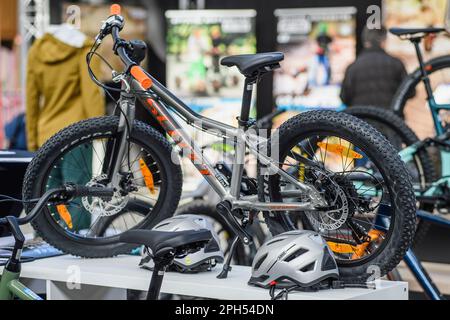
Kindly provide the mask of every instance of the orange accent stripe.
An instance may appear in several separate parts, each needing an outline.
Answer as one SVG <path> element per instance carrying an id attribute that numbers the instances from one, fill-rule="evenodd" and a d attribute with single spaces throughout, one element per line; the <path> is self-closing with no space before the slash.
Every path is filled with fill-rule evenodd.
<path id="1" fill-rule="evenodd" d="M 164 116 L 158 116 L 157 119 L 159 122 L 163 122 L 167 120 L 168 119 Z"/>
<path id="2" fill-rule="evenodd" d="M 113 4 L 112 6 L 111 4 L 110 10 L 110 14 L 113 15 L 121 15 L 121 6 L 118 4 Z"/>
<path id="3" fill-rule="evenodd" d="M 154 181 L 153 175 L 143 159 L 141 158 L 139 161 L 141 171 L 144 177 L 144 181 L 148 189 L 150 190 L 151 194 L 155 194 Z"/>
<path id="4" fill-rule="evenodd" d="M 60 217 L 71 230 L 73 227 L 73 225 L 71 215 L 66 206 L 67 205 L 57 205 L 56 207 L 59 215 Z"/>
<path id="5" fill-rule="evenodd" d="M 133 66 L 131 69 L 131 73 L 134 78 L 138 81 L 143 88 L 147 90 L 148 89 L 152 87 L 153 83 L 152 81 L 144 71 L 141 67 L 137 66 Z"/>
<path id="6" fill-rule="evenodd" d="M 197 158 L 195 154 L 193 153 L 191 153 L 189 157 L 189 158 L 191 161 L 195 161 Z"/>
<path id="7" fill-rule="evenodd" d="M 206 175 L 211 175 L 210 171 L 207 169 L 202 170 L 198 171 L 201 173 L 199 174 Z"/>
<path id="8" fill-rule="evenodd" d="M 189 148 L 191 147 L 187 144 L 183 142 L 181 142 L 177 145 L 181 148 Z"/>
<path id="9" fill-rule="evenodd" d="M 328 143 L 320 142 L 316 144 L 322 149 L 329 152 L 341 155 L 341 156 L 352 159 L 361 159 L 364 157 L 363 156 L 355 151 L 354 151 L 347 147 L 341 145 Z"/>

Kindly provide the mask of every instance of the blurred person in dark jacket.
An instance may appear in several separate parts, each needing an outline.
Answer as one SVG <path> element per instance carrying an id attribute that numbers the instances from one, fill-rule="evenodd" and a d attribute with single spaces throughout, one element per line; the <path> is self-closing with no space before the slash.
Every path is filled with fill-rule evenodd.
<path id="1" fill-rule="evenodd" d="M 347 68 L 343 82 L 340 96 L 344 104 L 348 106 L 376 106 L 386 108 L 390 108 L 394 96 L 396 91 L 403 80 L 407 75 L 406 69 L 400 60 L 390 55 L 384 50 L 387 36 L 387 32 L 385 28 L 375 29 L 368 29 L 367 27 L 363 30 L 362 39 L 364 48 L 353 63 Z M 413 92 L 410 96 L 414 96 Z"/>

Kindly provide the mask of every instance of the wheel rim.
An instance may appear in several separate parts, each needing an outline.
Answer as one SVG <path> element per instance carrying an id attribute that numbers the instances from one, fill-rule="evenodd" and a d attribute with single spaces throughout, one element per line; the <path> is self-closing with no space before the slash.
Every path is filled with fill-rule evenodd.
<path id="1" fill-rule="evenodd" d="M 321 187 L 319 191 L 329 194 L 332 187 L 340 188 L 339 194 L 345 193 L 347 200 L 347 209 L 352 202 L 353 209 L 340 212 L 341 216 L 326 215 L 315 212 L 304 212 L 300 214 L 312 228 L 319 232 L 327 241 L 340 265 L 350 265 L 361 264 L 376 257 L 384 248 L 390 239 L 395 221 L 395 205 L 385 180 L 384 173 L 377 160 L 373 160 L 373 155 L 360 144 L 356 144 L 350 137 L 345 137 L 342 133 L 320 131 L 322 132 L 310 132 L 293 140 L 288 146 L 287 152 L 281 157 L 283 168 L 292 175 L 304 180 L 310 179 L 312 184 L 317 177 L 312 176 L 308 177 L 309 168 L 295 160 L 295 153 L 299 153 L 317 163 L 321 163 L 325 172 L 334 177 L 327 179 L 337 182 L 337 186 L 330 183 L 331 187 L 325 188 Z M 364 234 L 366 239 L 361 243 L 355 242 L 355 225 L 358 227 L 356 234 Z M 281 199 L 281 194 L 277 195 L 281 201 L 297 201 L 300 199 Z M 350 154 L 363 156 L 359 160 L 348 156 Z M 329 229 L 324 228 L 319 222 L 328 223 Z M 277 176 L 281 184 L 289 185 Z M 316 221 L 312 221 L 315 214 L 317 216 Z M 387 209 L 390 215 L 383 214 Z M 341 150 L 339 154 L 336 150 L 332 148 Z M 370 192 L 375 194 L 369 197 Z M 365 231 L 359 230 L 360 226 Z"/>

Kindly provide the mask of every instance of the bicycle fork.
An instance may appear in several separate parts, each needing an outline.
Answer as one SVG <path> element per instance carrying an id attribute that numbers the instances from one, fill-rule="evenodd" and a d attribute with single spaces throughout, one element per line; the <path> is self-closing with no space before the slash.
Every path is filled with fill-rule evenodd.
<path id="1" fill-rule="evenodd" d="M 119 139 L 108 142 L 106 150 L 106 155 L 111 155 L 110 160 L 104 162 L 103 172 L 106 172 L 109 180 L 109 186 L 120 190 L 120 183 L 121 179 L 120 172 L 123 160 L 126 155 L 131 132 L 135 118 L 135 103 L 136 99 L 132 94 L 122 93 L 118 112 L 120 113 L 118 132 L 117 132 Z"/>

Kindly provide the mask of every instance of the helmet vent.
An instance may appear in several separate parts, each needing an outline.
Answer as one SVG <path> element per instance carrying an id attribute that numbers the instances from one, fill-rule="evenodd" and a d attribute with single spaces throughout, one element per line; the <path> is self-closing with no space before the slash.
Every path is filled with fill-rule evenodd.
<path id="1" fill-rule="evenodd" d="M 220 251 L 220 249 L 219 245 L 215 239 L 211 239 L 205 247 L 204 250 L 205 253 L 215 252 L 216 251 Z"/>
<path id="2" fill-rule="evenodd" d="M 298 249 L 287 257 L 285 259 L 286 262 L 289 262 L 298 257 L 308 252 L 308 250 L 303 248 L 300 248 Z"/>
<path id="3" fill-rule="evenodd" d="M 337 267 L 336 263 L 334 259 L 331 255 L 328 249 L 325 246 L 324 251 L 324 253 L 321 267 L 322 271 L 326 271 L 336 269 Z"/>
<path id="4" fill-rule="evenodd" d="M 259 269 L 259 268 L 267 257 L 268 255 L 268 253 L 267 253 L 261 257 L 256 263 L 254 267 L 254 269 L 255 271 Z"/>
<path id="5" fill-rule="evenodd" d="M 304 267 L 299 270 L 302 272 L 306 272 L 313 271 L 315 266 L 315 262 L 313 262 Z"/>

